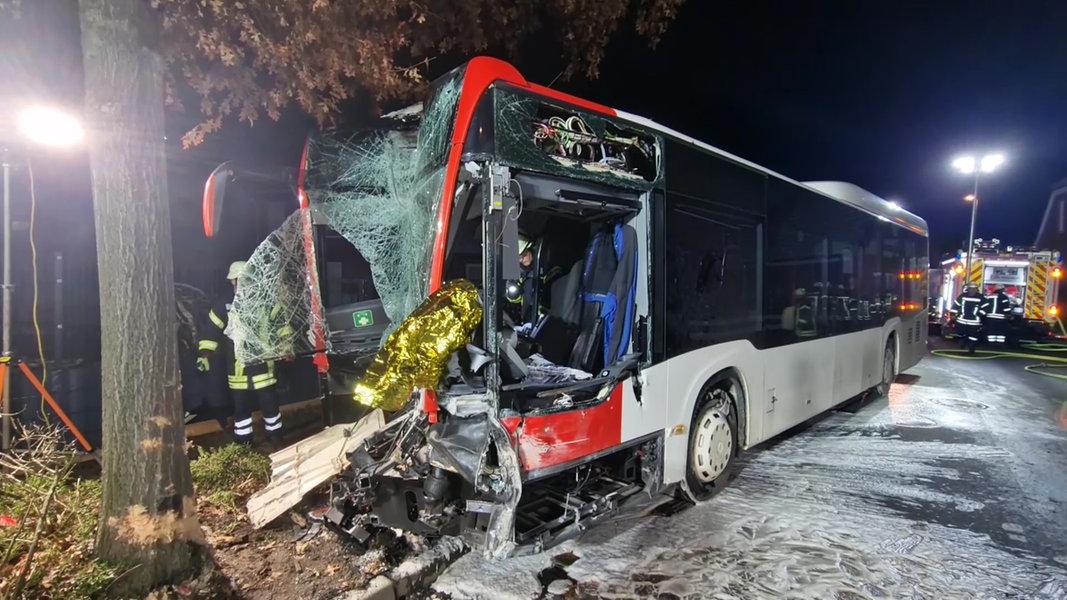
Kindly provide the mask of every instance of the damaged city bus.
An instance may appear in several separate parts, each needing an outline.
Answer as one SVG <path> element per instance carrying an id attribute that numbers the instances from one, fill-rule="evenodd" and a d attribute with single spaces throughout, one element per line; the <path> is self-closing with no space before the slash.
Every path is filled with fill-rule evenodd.
<path id="1" fill-rule="evenodd" d="M 347 146 L 311 141 L 299 176 L 300 226 L 313 296 L 309 310 L 322 314 L 303 323 L 310 351 L 330 354 L 330 366 L 356 373 L 343 384 L 359 402 L 382 409 L 375 426 L 346 447 L 343 471 L 332 479 L 332 506 L 326 520 L 359 539 L 377 526 L 430 534 L 473 534 L 496 557 L 544 549 L 632 506 L 675 494 L 697 502 L 722 490 L 739 453 L 852 398 L 885 391 L 898 373 L 915 365 L 925 352 L 928 257 L 927 229 L 924 220 L 853 185 L 840 182 L 796 182 L 646 119 L 527 82 L 509 63 L 478 57 L 436 82 L 425 105 L 408 112 L 418 125 L 361 137 Z M 350 242 L 372 275 L 376 293 L 331 297 L 331 260 L 323 232 Z M 213 213 L 205 203 L 205 227 Z"/>

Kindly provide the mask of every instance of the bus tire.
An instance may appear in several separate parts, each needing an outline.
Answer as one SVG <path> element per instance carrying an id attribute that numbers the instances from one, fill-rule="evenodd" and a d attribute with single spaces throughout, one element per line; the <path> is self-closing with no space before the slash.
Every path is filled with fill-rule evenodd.
<path id="1" fill-rule="evenodd" d="M 882 378 L 879 384 L 875 388 L 876 395 L 879 397 L 887 397 L 892 383 L 896 378 L 896 362 L 895 339 L 891 335 L 885 347 L 884 353 L 882 371 Z"/>
<path id="2" fill-rule="evenodd" d="M 683 488 L 684 495 L 695 503 L 708 500 L 727 486 L 738 451 L 738 438 L 737 407 L 742 393 L 740 385 L 731 376 L 719 376 L 705 385 L 697 402 L 690 428 L 686 475 Z"/>

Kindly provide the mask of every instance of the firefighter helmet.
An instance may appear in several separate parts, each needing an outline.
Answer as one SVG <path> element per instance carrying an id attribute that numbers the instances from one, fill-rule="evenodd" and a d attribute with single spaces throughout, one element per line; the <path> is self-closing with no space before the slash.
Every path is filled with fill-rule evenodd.
<path id="1" fill-rule="evenodd" d="M 227 276 L 227 280 L 235 280 L 245 274 L 246 266 L 247 265 L 246 261 L 235 261 L 230 264 Z"/>
<path id="2" fill-rule="evenodd" d="M 965 291 L 970 292 L 977 292 L 979 288 L 978 284 L 973 282 L 969 282 L 965 287 Z"/>
<path id="3" fill-rule="evenodd" d="M 534 242 L 528 238 L 520 234 L 519 239 L 519 243 L 518 247 L 520 256 L 528 252 L 532 252 L 534 248 Z"/>

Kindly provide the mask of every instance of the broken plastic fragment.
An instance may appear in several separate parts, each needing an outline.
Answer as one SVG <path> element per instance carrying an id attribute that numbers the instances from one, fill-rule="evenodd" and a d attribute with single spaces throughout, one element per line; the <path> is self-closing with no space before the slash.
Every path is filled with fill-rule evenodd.
<path id="1" fill-rule="evenodd" d="M 271 481 L 265 488 L 255 493 L 247 502 L 247 512 L 251 525 L 257 529 L 272 521 L 300 502 L 306 494 L 339 473 L 349 465 L 347 456 L 368 438 L 385 427 L 385 420 L 382 411 L 374 410 L 356 423 L 334 425 L 312 436 L 274 453 L 270 456 L 272 463 Z"/>

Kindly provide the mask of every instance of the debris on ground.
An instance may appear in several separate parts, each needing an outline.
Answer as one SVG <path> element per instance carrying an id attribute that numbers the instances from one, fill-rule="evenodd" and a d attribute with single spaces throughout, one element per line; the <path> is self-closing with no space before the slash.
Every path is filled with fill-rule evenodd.
<path id="1" fill-rule="evenodd" d="M 229 465 L 242 465 L 252 476 L 242 475 L 234 466 L 226 477 L 227 483 L 235 484 L 239 492 L 231 497 L 210 486 L 222 477 L 221 471 L 209 465 L 194 466 L 194 474 L 210 474 L 209 488 L 212 500 L 201 504 L 201 523 L 212 546 L 215 561 L 242 600 L 333 600 L 347 592 L 363 589 L 377 576 L 386 575 L 424 546 L 426 542 L 417 536 L 401 535 L 391 530 L 378 531 L 363 545 L 326 529 L 323 517 L 328 500 L 325 486 L 312 492 L 297 505 L 259 529 L 254 528 L 245 511 L 246 499 L 266 484 L 270 471 L 269 450 L 233 446 L 203 452 L 198 460 L 214 460 L 225 456 Z"/>

